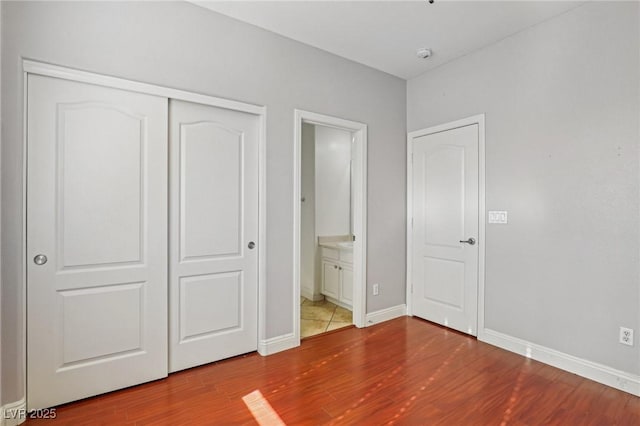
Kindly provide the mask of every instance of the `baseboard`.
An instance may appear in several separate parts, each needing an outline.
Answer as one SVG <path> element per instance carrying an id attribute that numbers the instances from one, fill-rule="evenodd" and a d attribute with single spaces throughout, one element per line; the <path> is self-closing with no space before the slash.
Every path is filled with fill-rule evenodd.
<path id="1" fill-rule="evenodd" d="M 640 376 L 614 369 L 605 365 L 586 360 L 514 337 L 489 329 L 485 329 L 477 335 L 479 340 L 552 366 L 578 375 L 597 382 L 640 397 Z"/>
<path id="2" fill-rule="evenodd" d="M 299 346 L 299 341 L 295 337 L 293 333 L 275 337 L 259 341 L 258 349 L 259 355 L 265 356 L 273 354 Z"/>
<path id="3" fill-rule="evenodd" d="M 24 398 L 16 402 L 10 403 L 0 407 L 0 426 L 16 426 L 22 424 L 26 419 L 26 401 Z"/>
<path id="4" fill-rule="evenodd" d="M 302 297 L 311 300 L 313 299 L 313 292 L 306 288 L 302 287 L 301 286 L 300 292 Z"/>
<path id="5" fill-rule="evenodd" d="M 388 308 L 366 314 L 365 322 L 365 326 L 369 326 L 393 319 L 407 315 L 407 308 L 406 304 L 402 304 Z"/>
<path id="6" fill-rule="evenodd" d="M 346 309 L 350 311 L 353 311 L 353 306 L 343 302 L 342 302 L 329 296 L 326 296 L 325 294 L 324 299 L 336 305 Z"/>
<path id="7" fill-rule="evenodd" d="M 301 296 L 302 296 L 309 300 L 314 301 L 319 301 L 324 300 L 324 296 L 321 293 L 315 294 L 311 291 L 310 290 L 305 288 L 301 288 Z"/>

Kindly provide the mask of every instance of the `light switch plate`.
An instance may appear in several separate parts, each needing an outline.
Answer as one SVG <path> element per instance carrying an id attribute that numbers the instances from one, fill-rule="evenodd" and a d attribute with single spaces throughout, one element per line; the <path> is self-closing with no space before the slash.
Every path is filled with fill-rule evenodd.
<path id="1" fill-rule="evenodd" d="M 493 224 L 507 224 L 508 222 L 508 212 L 506 211 L 489 211 L 488 214 L 488 223 Z"/>

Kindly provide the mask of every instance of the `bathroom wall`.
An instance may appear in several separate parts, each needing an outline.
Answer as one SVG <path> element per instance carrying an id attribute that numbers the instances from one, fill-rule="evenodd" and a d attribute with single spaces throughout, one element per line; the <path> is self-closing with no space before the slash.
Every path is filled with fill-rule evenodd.
<path id="1" fill-rule="evenodd" d="M 315 126 L 315 204 L 316 236 L 328 236 L 351 235 L 351 144 L 352 137 L 350 132 L 325 126 Z"/>
<path id="2" fill-rule="evenodd" d="M 349 132 L 325 126 L 303 123 L 302 128 L 301 170 L 302 180 L 301 222 L 301 295 L 309 299 L 318 300 L 322 298 L 321 291 L 318 236 L 347 236 L 351 234 L 351 154 L 352 136 Z"/>

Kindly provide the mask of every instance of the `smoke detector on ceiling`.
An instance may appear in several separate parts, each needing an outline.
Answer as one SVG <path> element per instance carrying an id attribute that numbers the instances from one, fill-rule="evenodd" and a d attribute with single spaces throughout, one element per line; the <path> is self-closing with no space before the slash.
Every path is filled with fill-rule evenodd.
<path id="1" fill-rule="evenodd" d="M 426 59 L 432 56 L 432 50 L 428 48 L 419 48 L 416 52 L 417 57 L 419 58 Z"/>

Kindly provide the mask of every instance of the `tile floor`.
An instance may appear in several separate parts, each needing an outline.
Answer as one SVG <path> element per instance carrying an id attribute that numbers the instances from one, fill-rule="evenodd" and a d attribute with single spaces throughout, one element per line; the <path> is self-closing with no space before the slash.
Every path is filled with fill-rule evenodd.
<path id="1" fill-rule="evenodd" d="M 352 312 L 325 300 L 314 302 L 301 296 L 301 338 L 308 337 L 344 327 L 348 326 L 352 324 Z"/>

